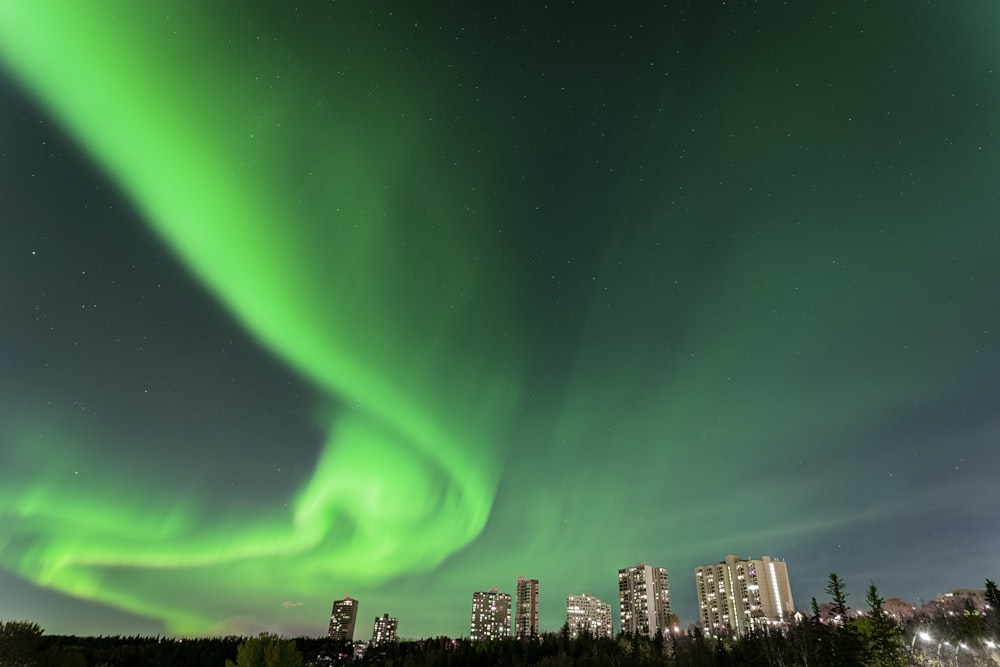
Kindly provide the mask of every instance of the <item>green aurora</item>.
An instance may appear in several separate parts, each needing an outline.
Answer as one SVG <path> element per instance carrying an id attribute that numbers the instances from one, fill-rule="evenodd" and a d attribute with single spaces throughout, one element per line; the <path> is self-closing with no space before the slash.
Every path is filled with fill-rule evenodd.
<path id="1" fill-rule="evenodd" d="M 65 2 L 26 8 L 4 8 L 5 49 L 16 70 L 51 99 L 55 111 L 129 193 L 150 222 L 237 318 L 291 368 L 310 380 L 333 406 L 329 438 L 312 475 L 287 510 L 249 523 L 195 526 L 190 509 L 158 506 L 121 509 L 98 492 L 108 480 L 96 480 L 92 498 L 31 476 L 29 488 L 6 488 L 2 504 L 20 523 L 10 540 L 30 539 L 35 546 L 5 564 L 35 582 L 144 614 L 165 616 L 172 631 L 197 632 L 210 627 L 211 617 L 136 598 L 100 576 L 106 568 L 185 572 L 201 583 L 206 568 L 234 594 L 249 580 L 274 580 L 280 572 L 301 572 L 303 585 L 339 575 L 362 581 L 430 568 L 477 536 L 486 522 L 497 482 L 497 444 L 474 450 L 469 443 L 488 443 L 497 419 L 509 412 L 516 373 L 515 342 L 454 362 L 450 352 L 478 330 L 496 326 L 503 293 L 482 294 L 490 266 L 488 234 L 462 230 L 463 208 L 476 203 L 475 182 L 440 184 L 418 181 L 416 201 L 393 202 L 383 183 L 403 180 L 418 167 L 404 156 L 420 147 L 419 129 L 383 110 L 401 107 L 393 97 L 356 105 L 357 80 L 328 92 L 333 110 L 305 102 L 295 91 L 309 89 L 291 69 L 287 90 L 272 62 L 282 60 L 277 48 L 258 50 L 247 60 L 246 51 L 234 45 L 223 62 L 212 51 L 211 19 L 194 7 L 165 18 L 161 8 L 118 3 L 108 15 L 73 12 Z M 35 45 L 54 40 L 79 57 L 52 63 L 39 58 Z M 329 135 L 302 144 L 282 128 L 329 127 Z M 453 394 L 444 405 L 420 397 L 430 383 Z M 424 229 L 412 231 L 400 206 L 431 218 Z M 241 81 L 227 74 L 240 67 L 268 73 L 266 84 L 254 76 Z M 207 90 L 227 101 L 215 114 L 204 113 Z M 249 110 L 246 124 L 230 122 L 230 108 Z M 411 233 L 425 246 L 419 255 L 404 248 Z M 316 163 L 287 171 L 306 150 Z M 428 332 L 401 343 L 395 333 L 410 329 Z M 455 190 L 464 192 L 464 202 L 447 204 Z M 415 282 L 433 266 L 434 282 Z M 163 23 L 154 38 L 150 22 Z M 445 383 L 434 379 L 446 367 Z"/>
<path id="2" fill-rule="evenodd" d="M 0 567 L 36 587 L 131 615 L 139 626 L 183 634 L 241 632 L 263 627 L 320 632 L 331 601 L 345 593 L 362 599 L 362 617 L 392 612 L 405 636 L 465 633 L 470 592 L 532 576 L 542 580 L 543 626 L 559 627 L 564 595 L 589 590 L 613 603 L 615 570 L 640 560 L 668 566 L 683 622 L 691 622 L 689 570 L 732 553 L 786 557 L 801 605 L 834 567 L 858 588 L 874 577 L 889 596 L 934 595 L 913 582 L 951 553 L 962 530 L 999 508 L 986 473 L 994 466 L 1000 322 L 998 192 L 997 8 L 987 1 L 955 9 L 890 2 L 882 15 L 855 2 L 840 14 L 774 7 L 625 9 L 514 6 L 482 17 L 472 8 L 431 11 L 388 3 L 316 3 L 312 9 L 216 3 L 0 1 L 0 53 L 8 69 L 113 182 L 207 294 L 182 286 L 191 301 L 215 300 L 233 320 L 224 326 L 262 348 L 247 363 L 276 361 L 308 394 L 300 418 L 325 434 L 283 446 L 312 467 L 292 484 L 232 495 L 170 460 L 173 444 L 151 424 L 146 442 L 108 416 L 95 425 L 30 397 L 4 406 L 0 476 Z M 981 583 L 996 536 L 962 542 L 963 563 L 974 575 L 945 589 Z M 254 444 L 204 442 L 187 447 L 209 458 L 254 457 Z M 916 564 L 913 575 L 892 574 L 902 553 Z"/>

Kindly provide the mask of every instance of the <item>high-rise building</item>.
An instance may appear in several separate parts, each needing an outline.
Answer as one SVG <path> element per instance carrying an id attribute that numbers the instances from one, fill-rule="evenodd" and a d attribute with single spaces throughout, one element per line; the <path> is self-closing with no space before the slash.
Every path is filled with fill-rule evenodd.
<path id="1" fill-rule="evenodd" d="M 516 596 L 515 623 L 515 637 L 519 639 L 538 638 L 538 631 L 539 613 L 538 609 L 539 583 L 537 579 L 526 579 L 520 576 L 517 581 Z"/>
<path id="2" fill-rule="evenodd" d="M 596 638 L 611 638 L 613 634 L 611 609 L 610 605 L 588 593 L 581 595 L 568 595 L 567 600 L 567 624 L 569 632 L 571 638 L 576 639 L 583 631 Z"/>
<path id="3" fill-rule="evenodd" d="M 385 644 L 396 642 L 398 638 L 397 635 L 398 619 L 389 617 L 387 613 L 380 617 L 375 618 L 370 646 L 374 647 Z"/>
<path id="4" fill-rule="evenodd" d="M 489 640 L 510 637 L 511 596 L 506 593 L 499 593 L 495 587 L 486 592 L 477 592 L 473 593 L 471 627 L 471 638 L 475 641 Z"/>
<path id="5" fill-rule="evenodd" d="M 640 562 L 635 566 L 619 570 L 618 576 L 621 625 L 621 632 L 652 637 L 659 630 L 666 634 L 670 631 L 671 614 L 669 600 L 669 582 L 666 568 L 650 566 Z"/>
<path id="6" fill-rule="evenodd" d="M 348 595 L 342 600 L 336 600 L 333 605 L 332 609 L 328 634 L 330 638 L 346 641 L 353 641 L 353 637 L 358 608 L 358 601 L 352 598 Z"/>
<path id="7" fill-rule="evenodd" d="M 725 560 L 715 564 L 695 568 L 695 572 L 701 627 L 704 633 L 715 635 L 726 633 L 743 634 L 755 626 L 786 622 L 795 612 L 785 561 L 763 556 L 758 560 L 744 560 L 738 555 L 728 555 Z"/>

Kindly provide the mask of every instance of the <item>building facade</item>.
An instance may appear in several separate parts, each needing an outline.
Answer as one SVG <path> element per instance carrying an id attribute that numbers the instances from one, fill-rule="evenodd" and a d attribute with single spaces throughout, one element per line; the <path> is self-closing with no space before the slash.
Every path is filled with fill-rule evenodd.
<path id="1" fill-rule="evenodd" d="M 753 628 L 776 623 L 785 623 L 791 618 L 795 611 L 785 562 L 765 556 L 758 560 L 744 559 L 737 555 L 728 555 L 725 560 L 715 564 L 695 568 L 696 583 L 701 627 L 706 634 L 744 634 Z"/>
<path id="2" fill-rule="evenodd" d="M 581 633 L 585 632 L 596 638 L 611 638 L 613 635 L 611 606 L 587 592 L 582 595 L 567 595 L 567 625 L 570 637 L 575 640 Z"/>
<path id="3" fill-rule="evenodd" d="M 636 566 L 618 570 L 619 597 L 622 632 L 651 637 L 661 630 L 665 635 L 671 631 L 670 623 L 673 616 L 670 609 L 668 572 L 666 568 L 650 566 L 640 562 Z"/>
<path id="4" fill-rule="evenodd" d="M 328 634 L 330 638 L 346 641 L 353 641 L 353 638 L 358 608 L 358 601 L 352 598 L 348 595 L 342 600 L 336 600 L 333 605 L 332 609 Z"/>
<path id="5" fill-rule="evenodd" d="M 397 635 L 398 619 L 389 617 L 387 613 L 382 615 L 384 616 L 375 618 L 370 645 L 373 647 L 385 644 L 396 642 L 398 638 Z"/>
<path id="6" fill-rule="evenodd" d="M 517 583 L 514 633 L 517 639 L 529 639 L 538 637 L 539 612 L 538 608 L 539 592 L 539 583 L 537 579 L 527 579 L 519 577 Z"/>
<path id="7" fill-rule="evenodd" d="M 473 641 L 483 641 L 510 637 L 511 598 L 510 594 L 498 592 L 497 588 L 492 588 L 487 592 L 474 592 L 472 606 L 471 629 L 470 633 Z"/>

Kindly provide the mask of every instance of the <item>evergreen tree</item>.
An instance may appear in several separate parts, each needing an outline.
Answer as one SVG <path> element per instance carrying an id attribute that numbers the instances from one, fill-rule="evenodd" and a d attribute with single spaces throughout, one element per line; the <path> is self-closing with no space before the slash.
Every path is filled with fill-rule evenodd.
<path id="1" fill-rule="evenodd" d="M 9 621 L 0 623 L 0 664 L 4 667 L 29 667 L 35 664 L 43 631 L 38 624 L 25 621 Z"/>
<path id="2" fill-rule="evenodd" d="M 971 599 L 966 599 L 958 625 L 958 639 L 968 642 L 970 641 L 978 643 L 983 639 L 986 629 L 983 618 L 975 607 Z"/>
<path id="3" fill-rule="evenodd" d="M 869 630 L 867 664 L 873 667 L 905 667 L 906 663 L 903 654 L 901 642 L 901 631 L 895 622 L 883 608 L 884 599 L 879 596 L 875 583 L 870 583 L 866 598 L 869 608 L 868 624 Z"/>
<path id="4" fill-rule="evenodd" d="M 263 633 L 255 638 L 248 638 L 240 644 L 237 650 L 237 662 L 226 659 L 226 667 L 302 667 L 302 655 L 296 648 L 295 642 L 291 640 L 286 640 L 271 634 Z"/>
<path id="5" fill-rule="evenodd" d="M 995 581 L 988 578 L 985 581 L 985 595 L 986 601 L 994 612 L 995 613 L 1000 613 L 1000 591 Z"/>
<path id="6" fill-rule="evenodd" d="M 841 623 L 847 623 L 849 607 L 847 605 L 847 599 L 848 595 L 844 592 L 845 584 L 836 573 L 830 573 L 827 587 L 825 591 L 831 598 L 833 613 L 838 616 Z"/>
<path id="7" fill-rule="evenodd" d="M 817 601 L 813 597 L 812 602 L 813 615 L 809 618 L 795 623 L 789 628 L 787 641 L 794 664 L 804 667 L 816 667 L 823 664 L 822 657 L 822 649 L 828 629 L 820 622 Z"/>
<path id="8" fill-rule="evenodd" d="M 995 581 L 988 578 L 985 581 L 985 597 L 988 608 L 985 612 L 985 616 L 984 623 L 986 631 L 994 638 L 990 641 L 996 641 L 1000 640 L 1000 591 Z"/>
<path id="9" fill-rule="evenodd" d="M 828 635 L 820 652 L 821 664 L 834 665 L 841 667 L 863 665 L 864 649 L 864 641 L 856 625 L 849 616 L 850 609 L 847 605 L 847 595 L 845 591 L 845 583 L 834 573 L 830 573 L 826 592 L 831 598 L 835 626 L 831 632 L 823 633 Z"/>

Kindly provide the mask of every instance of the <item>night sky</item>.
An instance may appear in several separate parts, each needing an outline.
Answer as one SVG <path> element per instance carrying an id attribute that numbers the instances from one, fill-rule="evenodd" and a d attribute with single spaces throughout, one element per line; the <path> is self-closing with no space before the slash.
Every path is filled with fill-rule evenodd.
<path id="1" fill-rule="evenodd" d="M 405 2 L 0 1 L 0 618 L 36 620 L 50 633 L 131 634 L 325 633 L 332 601 L 347 594 L 360 600 L 359 639 L 382 612 L 398 617 L 400 636 L 467 635 L 472 592 L 494 586 L 513 594 L 517 576 L 540 579 L 542 630 L 562 626 L 566 594 L 595 593 L 617 609 L 617 570 L 640 561 L 669 568 L 673 606 L 685 625 L 697 620 L 693 568 L 734 554 L 786 558 L 796 605 L 805 610 L 833 571 L 845 579 L 855 607 L 872 579 L 884 596 L 917 600 L 1000 576 L 1000 446 L 1000 4 L 993 0 L 414 3 Z"/>

